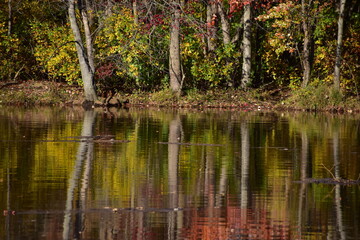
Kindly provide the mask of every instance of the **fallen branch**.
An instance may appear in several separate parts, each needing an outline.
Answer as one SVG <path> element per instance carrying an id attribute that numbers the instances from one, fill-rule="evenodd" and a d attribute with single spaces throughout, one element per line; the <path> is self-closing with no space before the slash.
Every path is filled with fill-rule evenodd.
<path id="1" fill-rule="evenodd" d="M 198 143 L 188 143 L 172 142 L 157 142 L 160 144 L 171 144 L 182 145 L 186 145 L 193 146 L 191 145 L 198 146 L 225 146 L 221 144 L 214 144 Z"/>
<path id="2" fill-rule="evenodd" d="M 321 165 L 328 171 L 335 181 L 337 181 L 341 180 L 341 178 L 335 177 L 333 173 L 331 172 L 334 167 L 334 166 L 330 169 L 329 169 L 322 163 Z"/>

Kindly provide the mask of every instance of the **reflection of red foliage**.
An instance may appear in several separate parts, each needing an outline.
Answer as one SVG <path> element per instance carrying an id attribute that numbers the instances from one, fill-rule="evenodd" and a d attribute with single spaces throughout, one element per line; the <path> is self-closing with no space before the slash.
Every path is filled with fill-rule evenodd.
<path id="1" fill-rule="evenodd" d="M 227 207 L 225 211 L 221 212 L 220 208 L 209 211 L 209 209 L 204 209 L 203 211 L 195 210 L 191 211 L 189 218 L 191 219 L 192 223 L 188 229 L 183 231 L 184 237 L 186 239 L 210 239 L 238 239 L 242 238 L 249 239 L 291 239 L 289 224 L 285 223 L 280 225 L 272 223 L 268 216 L 268 213 L 264 210 L 255 212 L 250 209 L 244 209 L 237 207 Z"/>

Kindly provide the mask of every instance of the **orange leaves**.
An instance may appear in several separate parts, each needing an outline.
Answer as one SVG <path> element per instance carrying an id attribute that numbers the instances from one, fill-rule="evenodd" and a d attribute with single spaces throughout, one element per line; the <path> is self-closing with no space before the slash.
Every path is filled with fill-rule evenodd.
<path id="1" fill-rule="evenodd" d="M 289 51 L 291 53 L 293 53 L 297 50 L 294 48 L 290 48 Z"/>
<path id="2" fill-rule="evenodd" d="M 229 0 L 230 10 L 229 9 L 229 14 L 230 14 L 240 11 L 243 7 L 252 3 L 254 1 L 252 0 Z"/>
<path id="3" fill-rule="evenodd" d="M 237 0 L 231 0 L 229 1 L 230 9 L 229 13 L 231 14 L 238 11 L 243 7 L 242 2 Z"/>
<path id="4" fill-rule="evenodd" d="M 217 19 L 217 15 L 215 14 L 214 13 L 210 22 L 207 22 L 207 27 L 209 27 L 210 28 L 215 26 L 216 24 Z"/>

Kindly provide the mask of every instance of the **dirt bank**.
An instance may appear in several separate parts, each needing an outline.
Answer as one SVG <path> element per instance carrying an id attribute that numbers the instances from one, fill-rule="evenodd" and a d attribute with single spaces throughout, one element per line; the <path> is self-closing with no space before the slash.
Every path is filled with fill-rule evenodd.
<path id="1" fill-rule="evenodd" d="M 184 95 L 179 98 L 175 97 L 169 90 L 164 90 L 152 93 L 146 92 L 135 92 L 131 94 L 125 94 L 117 93 L 114 98 L 114 102 L 127 102 L 126 106 L 149 107 L 149 106 L 164 107 L 199 108 L 223 108 L 247 110 L 289 110 L 312 111 L 327 111 L 341 113 L 355 113 L 360 112 L 360 101 L 356 97 L 332 96 L 331 90 L 326 89 L 313 91 L 309 90 L 291 91 L 289 89 L 275 88 L 273 89 L 254 89 L 247 91 L 227 89 L 228 90 L 210 90 L 205 92 L 195 91 L 187 91 Z M 82 88 L 78 86 L 71 86 L 64 83 L 60 83 L 44 81 L 24 81 L 26 82 L 6 83 L 0 83 L 0 105 L 53 105 L 64 106 L 81 105 L 83 101 L 83 95 Z"/>

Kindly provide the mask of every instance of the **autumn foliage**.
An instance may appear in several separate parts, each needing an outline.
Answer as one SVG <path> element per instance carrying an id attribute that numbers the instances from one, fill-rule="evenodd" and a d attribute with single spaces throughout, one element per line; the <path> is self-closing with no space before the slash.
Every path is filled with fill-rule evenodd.
<path id="1" fill-rule="evenodd" d="M 184 78 L 184 90 L 206 90 L 212 88 L 240 87 L 243 49 L 241 42 L 243 31 L 242 19 L 245 6 L 250 5 L 252 10 L 252 28 L 251 87 L 261 87 L 270 83 L 274 85 L 295 89 L 300 87 L 303 75 L 302 54 L 304 33 L 301 26 L 305 16 L 311 29 L 311 49 L 310 60 L 312 68 L 310 85 L 331 85 L 333 81 L 334 62 L 337 33 L 338 1 L 313 1 L 285 0 L 210 0 L 206 1 L 190 0 L 182 2 L 178 7 L 181 12 L 180 27 L 181 41 L 180 46 L 182 71 Z M 108 81 L 120 91 L 130 91 L 140 90 L 153 91 L 168 87 L 168 62 L 171 19 L 170 13 L 173 6 L 169 2 L 141 1 L 111 1 L 98 0 L 90 1 L 89 12 L 92 33 L 96 69 L 95 80 L 98 85 L 106 86 Z M 23 79 L 45 79 L 82 85 L 78 63 L 66 13 L 66 4 L 62 1 L 35 1 L 27 0 L 20 2 L 12 8 L 11 34 L 8 30 L 8 18 L 10 10 L 4 2 L 0 6 L 0 43 L 1 81 L 9 81 Z M 360 23 L 360 9 L 356 4 L 356 0 L 347 2 L 345 10 L 345 22 L 342 64 L 341 88 L 351 95 L 358 94 L 360 69 L 359 65 L 360 41 L 359 35 Z M 308 15 L 304 16 L 301 10 L 302 4 L 307 4 Z M 26 18 L 20 13 L 29 12 Z M 228 43 L 223 39 L 230 36 Z"/>

